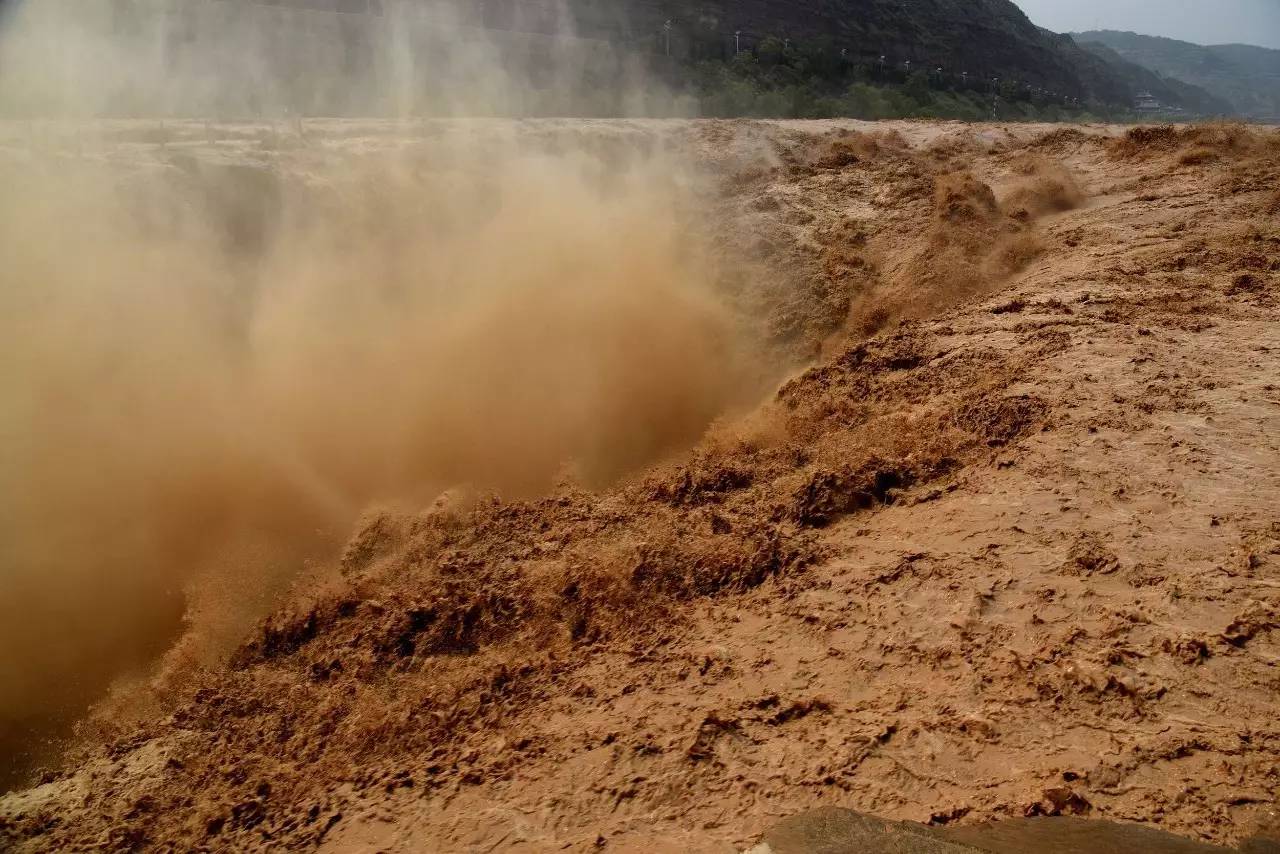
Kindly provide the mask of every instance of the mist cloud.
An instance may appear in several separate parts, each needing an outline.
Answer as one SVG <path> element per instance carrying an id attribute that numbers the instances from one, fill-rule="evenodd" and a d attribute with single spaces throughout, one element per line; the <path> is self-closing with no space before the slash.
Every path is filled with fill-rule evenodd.
<path id="1" fill-rule="evenodd" d="M 339 63 L 288 92 L 269 39 L 239 43 L 218 27 L 230 3 L 202 3 L 195 19 L 192 53 L 172 56 L 172 18 L 111 16 L 111 4 L 28 3 L 11 16 L 0 44 L 0 103 L 20 114 L 58 118 L 12 124 L 0 155 L 0 535 L 0 759 L 12 774 L 49 754 L 49 744 L 114 682 L 133 676 L 161 695 L 187 669 L 215 664 L 303 567 L 330 562 L 357 517 L 372 505 L 424 506 L 449 487 L 532 497 L 565 476 L 601 486 L 692 443 L 719 414 L 760 392 L 751 346 L 716 283 L 723 271 L 699 230 L 697 179 L 689 165 L 648 146 L 586 150 L 569 138 L 530 144 L 506 126 L 474 121 L 372 125 L 282 122 L 285 108 L 309 96 L 402 118 L 429 103 L 483 113 L 536 96 L 525 78 L 513 78 L 498 46 L 480 40 L 451 55 L 456 85 L 443 94 L 425 84 L 412 52 L 349 75 Z M 216 125 L 101 120 L 118 113 L 165 116 L 207 108 L 237 114 L 250 84 L 274 105 L 275 123 Z M 586 84 L 581 63 L 546 72 Z M 149 14 L 175 4 L 138 2 L 133 10 Z M 383 29 L 390 48 L 403 31 Z"/>

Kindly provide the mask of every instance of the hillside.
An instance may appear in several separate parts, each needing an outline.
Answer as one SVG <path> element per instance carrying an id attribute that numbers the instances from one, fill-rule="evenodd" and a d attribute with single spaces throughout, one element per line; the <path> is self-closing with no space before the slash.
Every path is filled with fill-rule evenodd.
<path id="1" fill-rule="evenodd" d="M 913 71 L 926 73 L 930 88 L 959 93 L 998 92 L 1010 101 L 1068 104 L 1088 103 L 1101 113 L 1129 109 L 1143 90 L 1195 117 L 1236 113 L 1233 103 L 1180 80 L 1161 76 L 1100 45 L 1084 48 L 1071 37 L 1037 27 L 1009 0 L 957 3 L 952 0 L 826 0 L 802 5 L 773 0 L 725 0 L 701 3 L 689 10 L 670 3 L 635 0 L 619 5 L 601 0 L 580 0 L 573 7 L 579 32 L 693 60 L 731 60 L 738 51 L 760 55 L 787 45 L 787 60 L 799 77 L 823 80 L 835 91 L 848 85 L 851 73 L 883 82 L 904 82 Z M 670 25 L 670 46 L 664 27 Z"/>
<path id="2" fill-rule="evenodd" d="M 740 99 L 708 108 L 708 100 L 746 79 L 764 93 L 803 89 L 809 99 L 841 99 L 855 81 L 902 87 L 918 77 L 914 109 L 888 109 L 890 115 L 952 115 L 963 118 L 1055 116 L 1052 109 L 1089 107 L 1098 116 L 1128 109 L 1138 91 L 1146 90 L 1196 116 L 1229 112 L 1210 96 L 1135 68 L 1123 58 L 1083 49 L 1070 37 L 1036 27 L 1010 0 L 817 0 L 800 4 L 775 0 L 709 0 L 687 5 L 667 0 L 338 0 L 225 0 L 221 2 L 108 0 L 87 11 L 75 1 L 49 0 L 27 7 L 29 18 L 48 17 L 51 42 L 110 39 L 120 60 L 73 67 L 76 80 L 55 96 L 42 92 L 42 78 L 12 79 L 10 98 L 0 97 L 0 112 L 30 116 L 50 107 L 73 111 L 88 103 L 100 116 L 155 116 L 383 115 L 397 111 L 430 115 L 470 112 L 607 116 L 636 110 L 661 114 L 674 111 L 661 99 L 640 109 L 622 97 L 640 87 L 651 96 L 655 77 L 670 83 L 681 97 L 696 89 L 699 103 L 674 110 L 714 115 L 861 115 L 858 111 L 744 108 Z M 503 102 L 458 104 L 454 93 L 472 90 L 474 64 L 505 67 L 523 86 L 518 96 Z M 726 86 L 700 87 L 707 66 L 724 70 L 738 58 L 789 69 L 772 75 L 731 74 Z M 923 90 L 954 94 L 965 104 L 938 107 Z M 169 81 L 161 91 L 137 85 L 136 78 Z M 236 85 L 210 88 L 209 80 L 235 78 Z M 238 62 L 227 62 L 227 45 L 238 45 Z M 641 78 L 633 73 L 638 64 L 652 72 Z M 396 91 L 393 104 L 376 96 Z M 153 14 L 164 26 L 143 25 Z M 1026 109 L 993 109 L 1016 102 Z"/>
<path id="3" fill-rule="evenodd" d="M 1177 40 L 1113 31 L 1091 31 L 1074 35 L 1078 41 L 1095 43 L 1113 50 L 1123 58 L 1167 77 L 1172 77 L 1200 87 L 1218 97 L 1230 101 L 1241 115 L 1256 119 L 1273 120 L 1280 118 L 1280 50 L 1237 44 L 1204 46 Z"/>
<path id="4" fill-rule="evenodd" d="M 1019 81 L 1069 96 L 1111 103 L 1128 103 L 1131 95 L 1121 79 L 1096 65 L 1071 39 L 1038 28 L 1010 0 L 909 0 L 818 0 L 804 4 L 761 0 L 710 0 L 692 5 L 654 0 L 632 0 L 619 7 L 610 0 L 577 0 L 573 5 L 582 32 L 640 42 L 647 36 L 658 40 L 664 20 L 673 22 L 673 54 L 715 58 L 732 57 L 735 33 L 741 33 L 738 43 L 745 50 L 771 36 L 810 46 L 818 44 L 837 52 L 843 49 L 852 61 L 878 64 L 883 56 L 888 65 L 902 67 L 905 63 L 983 79 L 997 77 Z"/>
<path id="5" fill-rule="evenodd" d="M 1214 95 L 1202 88 L 1172 77 L 1166 77 L 1132 61 L 1125 59 L 1121 54 L 1101 43 L 1083 41 L 1080 46 L 1086 51 L 1098 58 L 1114 73 L 1122 77 L 1133 92 L 1148 92 L 1162 104 L 1178 106 L 1191 113 L 1202 116 L 1218 116 L 1235 114 L 1239 111 L 1230 100 Z"/>
<path id="6" fill-rule="evenodd" d="M 1132 106 L 1138 91 L 1151 91 L 1163 102 L 1203 116 L 1235 112 L 1231 104 L 1180 80 L 1163 79 L 1117 54 L 1084 49 L 1071 37 L 1039 28 L 1011 0 L 814 0 L 802 4 L 777 0 L 706 0 L 692 5 L 662 0 L 568 0 L 573 27 L 580 36 L 680 60 L 730 61 L 741 51 L 759 54 L 761 46 L 775 41 L 807 59 L 802 74 L 844 86 L 852 68 L 870 69 L 880 82 L 924 70 L 935 88 L 972 91 L 998 80 L 1005 94 L 1040 92 L 1045 99 L 1062 103 L 1073 99 L 1111 108 Z M 464 11 L 466 19 L 484 27 L 530 32 L 550 32 L 564 24 L 553 0 L 492 0 Z"/>

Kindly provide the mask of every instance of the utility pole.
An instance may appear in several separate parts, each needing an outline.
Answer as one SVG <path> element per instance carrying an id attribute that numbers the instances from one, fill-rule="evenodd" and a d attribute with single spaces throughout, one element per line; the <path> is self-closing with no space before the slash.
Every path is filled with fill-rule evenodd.
<path id="1" fill-rule="evenodd" d="M 671 37 L 672 23 L 670 19 L 669 19 L 664 22 L 663 28 L 665 33 L 665 38 L 666 56 L 670 58 L 671 52 Z"/>
<path id="2" fill-rule="evenodd" d="M 740 42 L 741 30 L 735 32 L 735 55 L 740 52 Z"/>

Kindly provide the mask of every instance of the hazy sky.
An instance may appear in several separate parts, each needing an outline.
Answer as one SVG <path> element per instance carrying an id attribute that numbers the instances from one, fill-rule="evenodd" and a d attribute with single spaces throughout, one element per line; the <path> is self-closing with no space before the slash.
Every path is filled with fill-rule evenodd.
<path id="1" fill-rule="evenodd" d="M 1036 24 L 1057 32 L 1097 29 L 1125 30 L 1150 35 L 1164 36 L 1202 44 L 1215 44 L 1236 42 L 1280 48 L 1280 0 L 1014 0 Z"/>

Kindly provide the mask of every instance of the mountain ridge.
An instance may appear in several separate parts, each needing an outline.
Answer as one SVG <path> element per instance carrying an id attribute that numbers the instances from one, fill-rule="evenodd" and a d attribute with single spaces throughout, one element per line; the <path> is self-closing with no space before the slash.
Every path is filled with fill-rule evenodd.
<path id="1" fill-rule="evenodd" d="M 1072 34 L 1077 41 L 1105 46 L 1127 60 L 1166 77 L 1171 77 L 1202 88 L 1214 96 L 1229 101 L 1240 115 L 1257 120 L 1280 120 L 1280 50 L 1244 44 L 1201 45 L 1167 37 L 1149 36 L 1126 31 L 1096 30 Z"/>
<path id="2" fill-rule="evenodd" d="M 154 94 L 168 111 L 251 115 L 269 109 L 340 116 L 375 108 L 378 82 L 397 72 L 388 56 L 401 48 L 428 67 L 433 61 L 446 65 L 407 83 L 417 101 L 448 100 L 461 81 L 449 82 L 447 57 L 456 40 L 452 31 L 484 32 L 512 78 L 556 94 L 543 80 L 554 79 L 562 91 L 575 86 L 593 97 L 627 78 L 623 70 L 639 56 L 683 92 L 697 76 L 697 63 L 729 67 L 739 54 L 786 53 L 791 70 L 786 85 L 808 89 L 825 98 L 841 98 L 854 80 L 903 85 L 915 76 L 917 88 L 966 96 L 986 109 L 1001 99 L 1120 117 L 1134 107 L 1139 92 L 1151 91 L 1163 105 L 1182 109 L 1188 117 L 1280 113 L 1280 102 L 1240 91 L 1239 72 L 1222 72 L 1236 82 L 1214 87 L 1107 45 L 1104 51 L 1037 26 L 1010 0 L 703 0 L 687 4 L 671 0 L 351 0 L 103 0 L 92 19 L 108 22 L 107 38 L 164 38 L 161 51 L 139 43 L 130 55 L 161 57 L 153 78 L 170 80 L 185 73 L 193 89 L 210 97 L 173 104 Z M 209 95 L 201 83 L 218 64 L 227 44 L 249 44 L 245 85 Z M 104 100 L 112 114 L 146 114 L 135 85 L 121 84 Z M 1228 69 L 1257 63 L 1247 47 L 1218 48 L 1213 62 Z M 546 72 L 558 64 L 578 70 L 575 78 Z M 341 88 L 323 85 L 337 70 L 344 77 Z M 36 7 L 0 0 L 0 11 Z M 138 23 L 156 17 L 166 24 L 153 30 Z M 56 0 L 43 0 L 41 8 L 58 7 Z M 565 40 L 576 35 L 581 51 Z"/>

